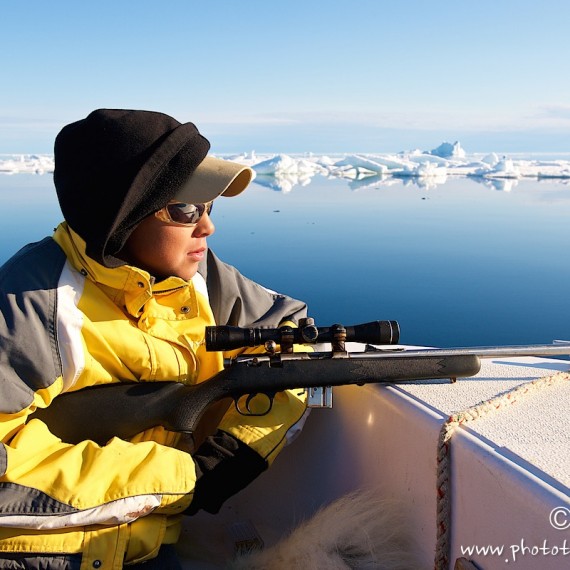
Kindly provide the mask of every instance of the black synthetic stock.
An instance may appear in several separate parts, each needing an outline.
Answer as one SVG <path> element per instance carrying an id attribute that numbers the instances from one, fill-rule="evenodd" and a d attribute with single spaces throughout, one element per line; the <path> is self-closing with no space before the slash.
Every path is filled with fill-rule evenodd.
<path id="1" fill-rule="evenodd" d="M 102 445 L 115 436 L 127 439 L 142 431 L 161 425 L 170 428 L 168 419 L 178 399 L 182 397 L 186 386 L 175 382 L 154 382 L 134 383 L 130 382 L 100 385 L 61 395 L 53 400 L 48 408 L 37 410 L 29 419 L 38 418 L 46 423 L 52 433 L 68 443 L 76 443 L 86 440 L 92 440 Z"/>
<path id="2" fill-rule="evenodd" d="M 92 440 L 102 445 L 114 436 L 127 439 L 144 430 L 160 425 L 172 431 L 193 433 L 209 404 L 230 396 L 236 400 L 242 395 L 266 394 L 272 397 L 275 393 L 288 389 L 375 383 L 399 383 L 425 379 L 455 378 L 474 375 L 480 370 L 480 359 L 475 355 L 432 356 L 428 355 L 407 358 L 403 355 L 375 354 L 356 358 L 322 356 L 329 353 L 300 353 L 286 358 L 262 358 L 236 362 L 212 378 L 200 384 L 188 386 L 173 382 L 113 384 L 89 388 L 59 396 L 45 409 L 39 409 L 31 418 L 38 418 L 45 422 L 53 433 L 68 443 L 77 443 L 84 440 Z"/>

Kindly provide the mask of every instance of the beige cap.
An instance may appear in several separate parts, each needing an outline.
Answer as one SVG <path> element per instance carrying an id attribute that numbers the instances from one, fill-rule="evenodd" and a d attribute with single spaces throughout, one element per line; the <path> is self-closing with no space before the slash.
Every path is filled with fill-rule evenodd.
<path id="1" fill-rule="evenodd" d="M 254 176 L 254 171 L 250 168 L 241 164 L 209 156 L 208 156 L 199 164 L 190 177 L 175 194 L 174 199 L 182 202 L 193 203 L 203 203 L 212 200 L 221 195 L 229 197 L 239 195 L 249 184 Z"/>

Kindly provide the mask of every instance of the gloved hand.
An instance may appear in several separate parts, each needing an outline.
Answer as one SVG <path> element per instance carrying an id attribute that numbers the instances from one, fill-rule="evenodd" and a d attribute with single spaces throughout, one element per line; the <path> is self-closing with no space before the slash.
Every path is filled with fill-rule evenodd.
<path id="1" fill-rule="evenodd" d="M 195 463 L 197 479 L 192 503 L 184 513 L 188 515 L 193 515 L 201 509 L 209 513 L 216 514 L 226 500 L 244 488 L 268 467 L 267 461 L 244 443 L 225 432 L 218 430 L 214 435 L 208 436 L 193 455 L 193 459 Z"/>

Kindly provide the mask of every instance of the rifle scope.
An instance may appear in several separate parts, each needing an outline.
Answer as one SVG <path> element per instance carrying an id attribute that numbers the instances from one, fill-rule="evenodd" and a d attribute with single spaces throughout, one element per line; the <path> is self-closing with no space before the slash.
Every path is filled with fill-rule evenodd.
<path id="1" fill-rule="evenodd" d="M 335 325 L 328 327 L 316 327 L 311 319 L 305 319 L 299 323 L 299 328 L 286 326 L 278 328 L 245 328 L 230 326 L 212 326 L 206 327 L 206 351 L 212 351 L 233 350 L 238 348 L 259 346 L 272 341 L 278 344 L 283 344 L 284 339 L 295 344 L 309 344 L 333 342 L 335 335 L 340 328 L 346 330 L 346 341 L 373 344 L 397 344 L 399 340 L 400 329 L 397 321 L 377 321 L 349 326 Z"/>

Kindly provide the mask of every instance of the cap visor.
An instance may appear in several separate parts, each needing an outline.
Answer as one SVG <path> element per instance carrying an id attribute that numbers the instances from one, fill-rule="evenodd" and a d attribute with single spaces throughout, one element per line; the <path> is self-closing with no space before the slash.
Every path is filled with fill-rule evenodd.
<path id="1" fill-rule="evenodd" d="M 212 200 L 221 195 L 230 197 L 240 194 L 250 183 L 254 175 L 253 170 L 246 166 L 233 162 L 213 157 L 208 155 L 198 166 L 183 186 L 179 189 L 174 198 L 182 202 L 193 203 L 203 203 Z"/>

